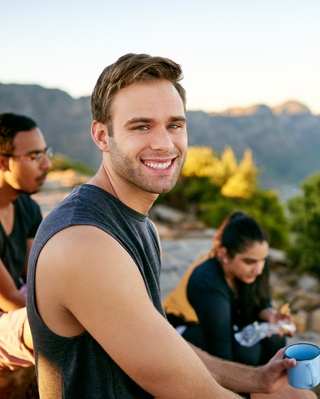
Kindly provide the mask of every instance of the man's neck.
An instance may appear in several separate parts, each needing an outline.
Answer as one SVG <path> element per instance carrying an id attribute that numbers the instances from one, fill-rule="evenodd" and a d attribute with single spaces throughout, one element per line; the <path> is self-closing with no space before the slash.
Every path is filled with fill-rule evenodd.
<path id="1" fill-rule="evenodd" d="M 19 196 L 20 192 L 9 185 L 8 185 L 4 179 L 1 179 L 1 175 L 0 177 L 0 208 L 6 208 Z"/>
<path id="2" fill-rule="evenodd" d="M 88 183 L 96 186 L 108 192 L 130 208 L 142 214 L 147 214 L 154 202 L 157 198 L 159 194 L 154 194 L 146 192 L 135 186 L 133 184 L 116 181 L 113 179 L 108 170 L 104 164 L 102 164 L 99 169 L 97 173 Z"/>
<path id="3" fill-rule="evenodd" d="M 18 191 L 14 189 L 1 179 L 0 182 L 0 221 L 3 228 L 8 237 L 10 235 L 13 229 L 14 223 L 14 208 L 13 201 L 18 197 L 19 193 Z"/>

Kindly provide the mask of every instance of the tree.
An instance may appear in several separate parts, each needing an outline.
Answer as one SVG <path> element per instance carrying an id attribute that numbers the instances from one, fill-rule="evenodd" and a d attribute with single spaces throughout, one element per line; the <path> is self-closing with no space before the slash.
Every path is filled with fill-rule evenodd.
<path id="1" fill-rule="evenodd" d="M 217 156 L 210 147 L 195 147 L 189 146 L 187 158 L 184 166 L 181 172 L 181 177 L 189 177 L 193 176 L 202 177 L 207 177 L 211 178 L 215 174 L 215 170 L 219 161 Z"/>
<path id="2" fill-rule="evenodd" d="M 237 161 L 233 151 L 230 146 L 226 146 L 221 156 L 221 160 L 217 164 L 215 168 L 214 173 L 212 176 L 212 183 L 217 185 L 221 187 L 226 184 L 229 179 L 237 173 L 238 167 Z"/>
<path id="3" fill-rule="evenodd" d="M 221 195 L 233 198 L 250 198 L 256 191 L 257 175 L 258 171 L 252 157 L 252 153 L 250 149 L 246 149 L 242 161 L 238 164 L 233 151 L 230 146 L 226 146 L 221 156 L 221 160 L 210 147 L 189 147 L 188 155 L 184 166 L 181 172 L 181 178 L 187 178 L 194 177 L 210 179 L 211 184 L 221 188 Z"/>
<path id="4" fill-rule="evenodd" d="M 231 213 L 238 210 L 242 210 L 250 215 L 262 225 L 268 235 L 271 247 L 279 249 L 285 249 L 288 244 L 288 222 L 284 214 L 284 210 L 278 199 L 278 195 L 270 190 L 259 190 L 248 199 L 244 198 L 231 198 L 220 196 L 216 200 L 209 203 L 203 203 L 199 204 L 199 209 L 198 213 L 201 220 L 202 220 L 209 226 L 216 228 L 218 228 L 226 217 Z"/>
<path id="5" fill-rule="evenodd" d="M 287 203 L 291 216 L 290 220 L 291 224 L 291 229 L 295 234 L 294 242 L 290 246 L 288 250 L 288 256 L 292 261 L 292 266 L 298 268 L 311 271 L 320 272 L 320 191 L 320 174 L 318 173 L 308 177 L 302 185 L 302 194 L 291 199 Z"/>
<path id="6" fill-rule="evenodd" d="M 156 203 L 162 203 L 186 211 L 192 211 L 210 227 L 218 228 L 226 217 L 235 210 L 243 210 L 251 215 L 263 225 L 270 239 L 270 243 L 273 247 L 283 249 L 288 243 L 288 224 L 282 207 L 279 202 L 277 194 L 271 191 L 257 190 L 257 179 L 258 171 L 252 158 L 251 150 L 247 149 L 239 165 L 231 148 L 227 146 L 222 154 L 220 159 L 218 155 L 213 152 L 212 148 L 206 147 L 189 147 L 187 159 L 175 187 L 167 194 L 159 196 Z"/>
<path id="7" fill-rule="evenodd" d="M 236 171 L 226 182 L 221 189 L 221 193 L 223 196 L 235 198 L 249 198 L 256 193 L 256 186 L 257 176 L 258 170 L 252 158 L 252 153 L 251 149 L 246 149 L 244 156 L 238 167 Z"/>

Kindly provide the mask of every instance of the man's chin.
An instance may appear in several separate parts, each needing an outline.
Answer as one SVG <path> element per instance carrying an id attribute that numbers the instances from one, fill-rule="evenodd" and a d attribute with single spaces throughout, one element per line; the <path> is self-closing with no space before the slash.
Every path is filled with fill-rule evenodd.
<path id="1" fill-rule="evenodd" d="M 19 191 L 19 194 L 23 194 L 32 195 L 37 193 L 41 187 L 39 187 L 39 188 L 35 190 L 36 189 L 30 190 L 24 190 L 26 189 L 22 190 L 22 189 L 17 191 Z"/>
<path id="2" fill-rule="evenodd" d="M 172 188 L 167 188 L 169 189 L 163 188 L 159 189 L 154 189 L 146 190 L 149 192 L 156 195 L 165 194 L 169 192 L 169 190 L 170 192 Z"/>
<path id="3" fill-rule="evenodd" d="M 159 195 L 161 194 L 165 194 L 171 191 L 175 185 L 177 183 L 175 182 L 173 183 L 168 184 L 164 185 L 161 185 L 153 190 L 151 191 L 150 189 L 150 192 L 152 192 Z"/>

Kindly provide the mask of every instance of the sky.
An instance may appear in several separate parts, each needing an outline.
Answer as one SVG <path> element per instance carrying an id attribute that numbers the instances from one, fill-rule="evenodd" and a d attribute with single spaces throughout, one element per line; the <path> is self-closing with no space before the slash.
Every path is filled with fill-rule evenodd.
<path id="1" fill-rule="evenodd" d="M 220 112 L 228 108 L 241 107 L 263 104 L 273 107 L 290 100 L 299 101 L 305 105 L 315 114 L 320 114 L 320 0 L 166 0 L 157 1 L 133 0 L 76 0 L 55 0 L 51 2 L 36 0 L 0 0 L 0 83 L 37 84 L 47 88 L 56 88 L 65 91 L 75 98 L 90 95 L 97 79 L 104 68 L 126 53 L 143 53 L 167 57 L 182 65 L 184 75 L 183 84 L 187 91 L 188 110 L 202 110 L 208 112 Z"/>

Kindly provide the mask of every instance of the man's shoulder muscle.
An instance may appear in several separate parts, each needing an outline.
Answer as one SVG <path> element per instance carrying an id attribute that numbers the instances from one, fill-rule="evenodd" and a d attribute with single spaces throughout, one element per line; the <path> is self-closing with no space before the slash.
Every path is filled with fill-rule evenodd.
<path id="1" fill-rule="evenodd" d="M 82 302 L 83 296 L 88 296 L 88 304 L 90 294 L 101 289 L 107 291 L 103 294 L 106 298 L 113 287 L 107 288 L 109 283 L 114 285 L 120 277 L 120 271 L 117 267 L 117 263 L 126 264 L 128 269 L 132 269 L 133 261 L 127 252 L 116 240 L 103 230 L 93 226 L 79 225 L 69 227 L 58 232 L 45 244 L 38 258 L 36 273 L 36 295 L 39 313 L 48 327 L 58 334 L 66 336 L 71 336 L 81 333 L 83 329 L 72 313 L 77 313 L 78 306 L 85 306 Z M 69 323 L 69 330 L 64 327 Z M 113 303 L 111 297 L 108 303 Z"/>

